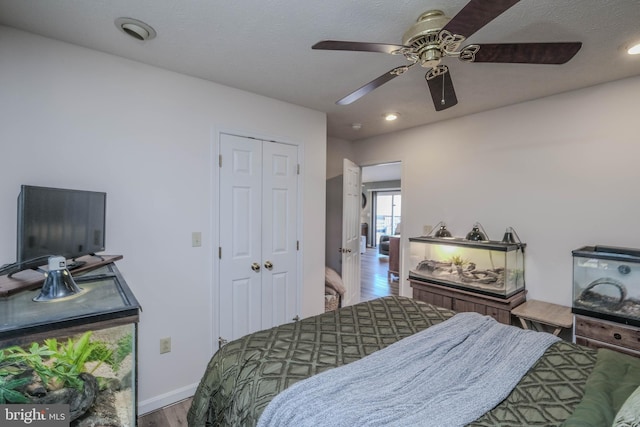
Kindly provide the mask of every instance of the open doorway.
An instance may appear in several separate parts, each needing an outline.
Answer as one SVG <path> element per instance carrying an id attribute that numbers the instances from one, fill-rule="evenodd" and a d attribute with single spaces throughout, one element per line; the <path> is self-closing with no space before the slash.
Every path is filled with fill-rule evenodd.
<path id="1" fill-rule="evenodd" d="M 372 198 L 374 199 L 373 210 L 373 217 L 375 217 L 376 233 L 374 241 L 380 243 L 383 236 L 399 235 L 401 222 L 401 192 L 396 190 L 372 191 Z"/>
<path id="2" fill-rule="evenodd" d="M 399 253 L 398 246 L 401 228 L 401 162 L 393 162 L 384 164 L 362 167 L 362 179 L 363 207 L 361 211 L 361 231 L 367 246 L 361 249 L 361 300 L 364 301 L 388 295 L 398 295 L 399 291 L 398 271 L 399 267 Z"/>

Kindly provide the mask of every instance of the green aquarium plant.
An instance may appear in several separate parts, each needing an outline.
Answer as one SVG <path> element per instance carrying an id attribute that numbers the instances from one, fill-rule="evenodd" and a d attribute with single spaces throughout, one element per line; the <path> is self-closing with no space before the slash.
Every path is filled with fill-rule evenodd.
<path id="1" fill-rule="evenodd" d="M 469 260 L 468 259 L 464 259 L 462 256 L 458 255 L 453 255 L 452 257 L 451 255 L 450 261 L 453 265 L 462 267 L 468 264 L 469 262 Z"/>
<path id="2" fill-rule="evenodd" d="M 85 364 L 90 361 L 96 361 L 100 362 L 88 373 L 93 373 L 100 365 L 103 362 L 111 357 L 111 351 L 106 348 L 102 342 L 91 342 L 91 330 L 84 334 L 76 341 L 70 338 L 67 340 L 66 344 L 58 343 L 57 339 L 53 338 L 45 340 L 45 345 L 52 353 L 51 358 L 52 362 L 53 378 L 58 380 L 62 380 L 63 386 L 68 386 L 80 389 L 83 383 L 79 376 L 83 372 L 87 372 L 85 368 Z"/>
<path id="3" fill-rule="evenodd" d="M 17 390 L 31 382 L 31 378 L 11 378 L 0 376 L 0 404 L 15 403 L 29 403 L 29 398 L 21 392 Z"/>
<path id="4" fill-rule="evenodd" d="M 11 353 L 4 350 L 0 350 L 0 404 L 13 403 L 26 403 L 30 400 L 21 392 L 16 390 L 29 383 L 32 380 L 29 378 L 24 378 L 18 377 L 26 371 L 25 367 L 21 365 Z"/>
<path id="5" fill-rule="evenodd" d="M 55 390 L 65 387 L 82 388 L 83 382 L 78 376 L 83 372 L 87 372 L 86 363 L 92 361 L 100 362 L 88 373 L 94 372 L 101 363 L 110 360 L 112 356 L 112 351 L 103 342 L 90 340 L 92 332 L 88 331 L 76 340 L 70 338 L 64 343 L 60 343 L 56 338 L 46 339 L 42 345 L 36 342 L 32 343 L 26 350 L 18 346 L 9 347 L 0 352 L 0 372 L 4 369 L 3 364 L 22 365 L 31 369 L 38 375 L 46 388 L 50 390 Z"/>
<path id="6" fill-rule="evenodd" d="M 8 348 L 3 351 L 6 355 L 4 358 L 5 361 L 13 363 L 13 367 L 20 365 L 33 369 L 41 379 L 45 386 L 48 386 L 48 381 L 52 376 L 53 374 L 50 367 L 45 362 L 53 353 L 49 349 L 34 342 L 26 350 L 18 346 L 13 346 Z"/>
<path id="7" fill-rule="evenodd" d="M 120 365 L 127 356 L 132 353 L 133 341 L 130 332 L 119 339 L 116 344 L 116 348 L 112 355 L 110 359 L 110 363 L 114 372 L 118 372 L 120 368 Z"/>

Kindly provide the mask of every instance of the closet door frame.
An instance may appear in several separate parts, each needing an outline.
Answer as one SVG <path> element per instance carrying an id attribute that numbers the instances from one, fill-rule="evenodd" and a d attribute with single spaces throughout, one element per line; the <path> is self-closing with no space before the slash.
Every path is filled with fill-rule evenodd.
<path id="1" fill-rule="evenodd" d="M 213 180 L 212 214 L 213 236 L 212 241 L 219 243 L 213 246 L 212 301 L 212 318 L 215 349 L 225 342 L 256 330 L 297 319 L 301 304 L 302 280 L 302 206 L 303 182 L 300 173 L 301 146 L 258 136 L 250 136 L 221 131 L 217 135 L 213 152 L 216 165 Z M 293 227 L 287 227 L 289 233 L 295 233 L 294 240 L 288 239 L 287 245 L 295 245 L 295 271 L 288 272 L 278 268 L 281 264 L 277 253 L 272 255 L 262 244 L 268 240 L 262 237 L 265 233 L 269 234 L 272 230 L 262 230 L 262 222 L 259 226 L 255 219 L 237 217 L 231 219 L 219 203 L 230 198 L 224 185 L 229 182 L 225 167 L 231 167 L 234 160 L 228 152 L 223 155 L 223 144 L 225 140 L 227 145 L 240 147 L 236 155 L 242 157 L 239 161 L 248 168 L 258 168 L 258 157 L 263 161 L 264 146 L 288 148 L 289 157 L 295 157 L 296 185 L 295 194 L 291 194 L 292 205 L 288 207 L 287 216 L 295 215 Z M 234 257 L 233 263 L 239 262 L 238 266 L 231 267 L 240 271 L 237 288 L 241 298 L 243 293 L 247 301 L 246 307 L 238 307 L 239 300 L 229 301 L 230 290 L 222 288 L 229 285 L 224 269 L 229 267 L 229 257 Z M 257 182 L 255 176 L 249 178 L 253 183 L 238 191 L 239 208 L 249 210 L 262 209 L 264 201 L 248 189 Z M 241 234 L 240 242 L 235 248 L 230 245 L 229 234 L 234 225 Z M 277 188 L 275 197 L 282 199 L 284 192 Z M 273 262 L 274 268 L 267 270 L 264 264 L 268 261 Z M 281 250 L 284 243 L 281 238 L 277 245 Z M 259 264 L 260 272 L 254 271 L 255 264 Z M 260 234 L 260 238 L 250 241 L 256 234 Z M 286 156 L 279 156 L 275 162 Z M 248 154 L 253 149 L 254 155 Z M 291 223 L 289 216 L 286 222 Z"/>

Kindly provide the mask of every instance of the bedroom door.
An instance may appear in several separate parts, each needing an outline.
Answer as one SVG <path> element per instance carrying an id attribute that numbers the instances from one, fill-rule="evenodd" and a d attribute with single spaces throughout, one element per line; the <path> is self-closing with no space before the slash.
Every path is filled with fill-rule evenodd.
<path id="1" fill-rule="evenodd" d="M 291 321 L 298 314 L 298 241 L 297 237 L 298 155 L 296 146 L 244 137 L 222 134 L 220 142 L 220 206 L 219 289 L 218 310 L 220 325 L 220 337 L 228 342 L 249 333 Z"/>
<path id="2" fill-rule="evenodd" d="M 345 298 L 342 305 L 350 305 L 360 302 L 360 265 L 361 261 L 360 252 L 361 233 L 360 222 L 361 196 L 361 167 L 348 159 L 344 159 L 343 164 L 343 179 L 342 244 L 341 248 L 342 256 L 342 279 L 346 289 Z"/>

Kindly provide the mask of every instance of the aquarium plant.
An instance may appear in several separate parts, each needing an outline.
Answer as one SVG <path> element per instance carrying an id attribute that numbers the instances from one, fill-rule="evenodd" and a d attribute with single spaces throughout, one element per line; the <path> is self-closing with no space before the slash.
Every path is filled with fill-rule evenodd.
<path id="1" fill-rule="evenodd" d="M 0 351 L 0 377 L 4 379 L 10 374 L 16 375 L 24 372 L 29 369 L 36 373 L 45 387 L 49 390 L 55 390 L 65 387 L 82 388 L 83 382 L 78 375 L 86 371 L 86 363 L 92 361 L 99 362 L 87 373 L 92 373 L 104 362 L 112 364 L 113 351 L 102 341 L 91 341 L 92 332 L 88 331 L 77 339 L 69 338 L 63 343 L 54 338 L 44 340 L 43 345 L 35 342 L 25 349 L 18 346 L 10 347 Z M 29 383 L 30 378 L 18 385 L 14 382 L 4 381 L 3 388 L 11 387 L 14 389 Z M 9 394 L 14 398 L 14 394 Z"/>

